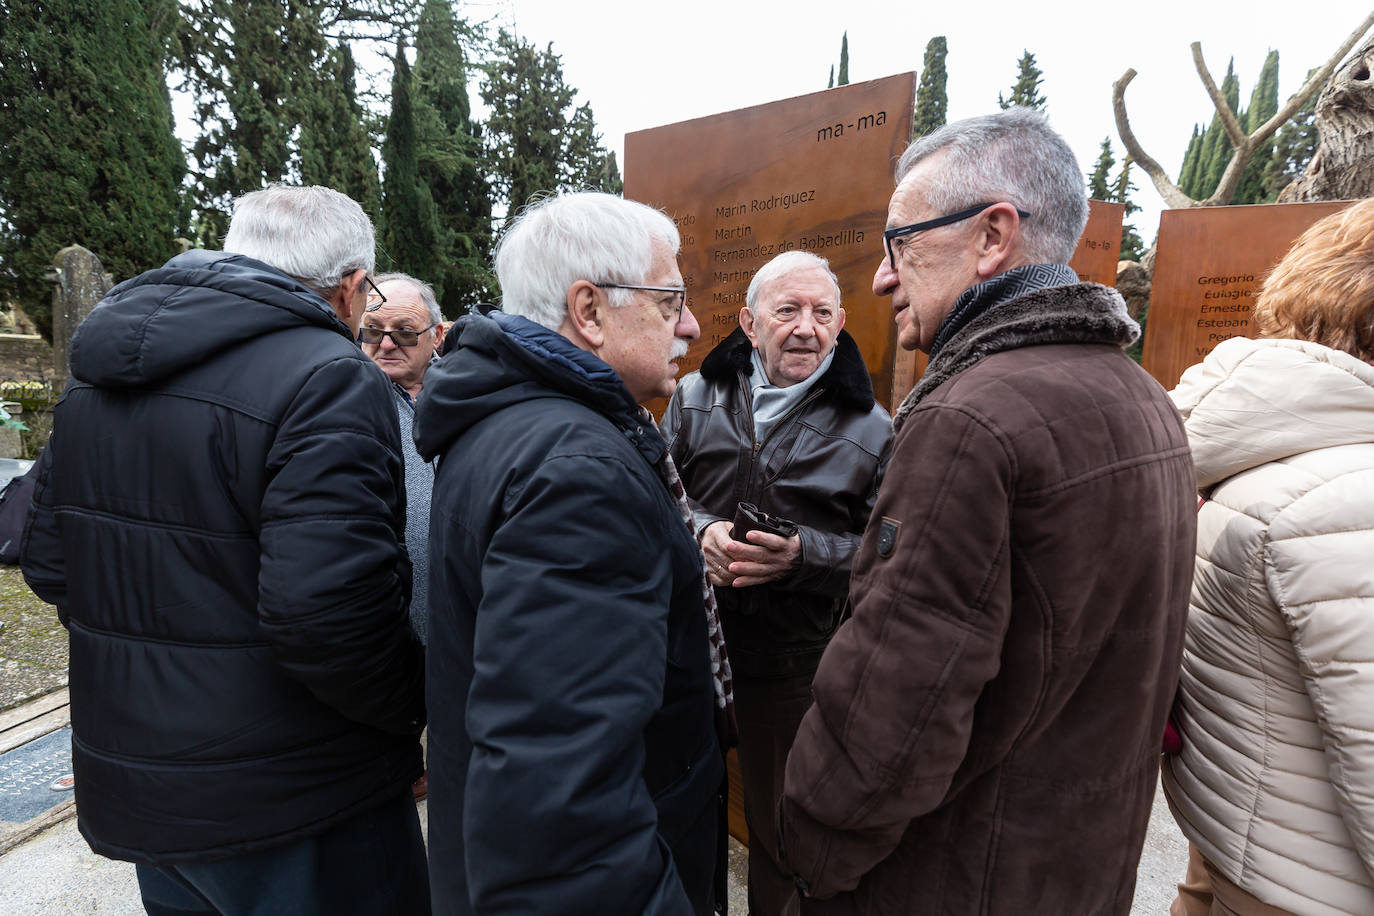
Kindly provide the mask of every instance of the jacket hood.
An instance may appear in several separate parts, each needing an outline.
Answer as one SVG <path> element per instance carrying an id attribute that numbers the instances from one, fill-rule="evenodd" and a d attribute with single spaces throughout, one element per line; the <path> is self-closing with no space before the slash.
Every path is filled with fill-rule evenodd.
<path id="1" fill-rule="evenodd" d="M 1246 470 L 1316 449 L 1374 441 L 1374 367 L 1346 353 L 1302 340 L 1233 338 L 1219 344 L 1202 363 L 1190 367 L 1170 395 L 1183 416 L 1201 489 Z"/>
<path id="2" fill-rule="evenodd" d="M 857 344 L 847 331 L 841 330 L 836 339 L 834 361 L 818 383 L 835 391 L 848 406 L 863 412 L 871 410 L 875 402 L 871 379 Z M 743 329 L 738 327 L 706 356 L 699 371 L 705 380 L 716 382 L 732 378 L 735 374 L 752 374 L 752 358 L 753 346 Z"/>
<path id="3" fill-rule="evenodd" d="M 471 314 L 458 320 L 447 339 L 444 356 L 428 370 L 415 409 L 414 436 L 418 454 L 430 461 L 474 424 L 507 406 L 534 398 L 564 397 L 584 403 L 626 428 L 649 427 L 658 443 L 646 445 L 658 454 L 645 456 L 655 461 L 667 450 L 653 428 L 639 419 L 639 407 L 615 371 L 594 354 L 577 348 L 563 336 L 522 317 L 509 315 L 494 309 L 485 314 Z"/>
<path id="4" fill-rule="evenodd" d="M 72 340 L 70 363 L 75 378 L 101 386 L 137 386 L 153 384 L 254 337 L 295 326 L 312 325 L 335 331 L 351 341 L 349 329 L 318 294 L 265 263 L 244 256 L 195 249 L 172 258 L 163 267 L 146 272 L 114 287 L 79 326 Z"/>

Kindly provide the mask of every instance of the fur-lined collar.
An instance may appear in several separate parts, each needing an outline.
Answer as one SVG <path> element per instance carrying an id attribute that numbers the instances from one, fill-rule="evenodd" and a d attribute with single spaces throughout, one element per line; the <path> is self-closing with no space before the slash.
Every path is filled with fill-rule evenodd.
<path id="1" fill-rule="evenodd" d="M 871 379 L 857 344 L 847 331 L 841 330 L 837 338 L 834 358 L 830 368 L 817 384 L 835 391 L 842 400 L 857 410 L 865 412 L 871 410 L 875 402 Z M 701 377 L 709 381 L 716 382 L 729 379 L 738 374 L 750 375 L 752 371 L 752 345 L 742 328 L 737 328 L 706 356 L 700 368 Z"/>
<path id="2" fill-rule="evenodd" d="M 893 418 L 895 432 L 918 403 L 942 384 L 988 356 L 1004 351 L 1034 345 L 1077 343 L 1110 344 L 1125 348 L 1139 337 L 1140 327 L 1129 315 L 1122 299 L 1115 289 L 1093 283 L 1082 283 L 1077 285 L 1044 288 L 993 307 L 970 322 L 947 342 L 928 366 L 921 379 L 900 405 Z"/>

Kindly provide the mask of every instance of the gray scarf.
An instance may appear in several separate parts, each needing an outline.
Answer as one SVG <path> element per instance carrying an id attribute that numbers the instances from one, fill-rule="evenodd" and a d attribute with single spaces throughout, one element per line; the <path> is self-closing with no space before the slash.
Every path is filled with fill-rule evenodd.
<path id="1" fill-rule="evenodd" d="M 769 431 L 795 406 L 800 403 L 832 364 L 836 348 L 832 345 L 830 351 L 812 374 L 802 381 L 783 388 L 772 385 L 766 374 L 757 349 L 752 352 L 751 360 L 753 370 L 749 381 L 752 403 L 755 444 L 765 440 Z"/>
<path id="2" fill-rule="evenodd" d="M 913 409 L 939 386 L 988 356 L 1004 351 L 1028 346 L 1072 343 L 1109 344 L 1124 348 L 1134 342 L 1140 335 L 1139 325 L 1129 317 L 1123 300 L 1115 289 L 1091 283 L 1076 283 L 1070 285 L 1039 288 L 1007 301 L 1001 299 L 969 320 L 934 353 L 921 379 L 900 405 L 893 418 L 894 430 L 899 429 Z M 979 286 L 995 285 L 1000 277 Z"/>

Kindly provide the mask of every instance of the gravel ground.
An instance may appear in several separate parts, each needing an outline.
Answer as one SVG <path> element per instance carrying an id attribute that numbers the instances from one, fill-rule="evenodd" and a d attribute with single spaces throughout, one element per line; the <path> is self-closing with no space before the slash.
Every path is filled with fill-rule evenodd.
<path id="1" fill-rule="evenodd" d="M 0 566 L 0 634 L 0 710 L 7 709 L 67 685 L 68 645 L 66 632 L 58 620 L 55 608 L 42 602 L 27 587 L 18 568 L 14 566 Z"/>

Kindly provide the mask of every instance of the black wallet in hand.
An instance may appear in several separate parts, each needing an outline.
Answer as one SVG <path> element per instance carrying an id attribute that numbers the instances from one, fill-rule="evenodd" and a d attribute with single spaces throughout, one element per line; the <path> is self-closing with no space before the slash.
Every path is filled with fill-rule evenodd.
<path id="1" fill-rule="evenodd" d="M 733 522 L 732 539 L 739 541 L 746 541 L 745 535 L 750 531 L 758 530 L 786 538 L 790 538 L 799 532 L 796 524 L 780 517 L 771 515 L 759 509 L 753 503 L 739 502 Z"/>

